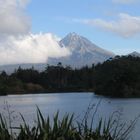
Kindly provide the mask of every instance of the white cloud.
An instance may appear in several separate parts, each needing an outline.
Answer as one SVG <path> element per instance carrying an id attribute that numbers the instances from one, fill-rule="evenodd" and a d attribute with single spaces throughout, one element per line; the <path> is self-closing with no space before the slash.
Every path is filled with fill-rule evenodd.
<path id="1" fill-rule="evenodd" d="M 55 58 L 68 55 L 70 54 L 69 50 L 65 48 L 61 48 L 58 43 L 58 37 L 55 36 L 50 33 L 38 34 L 32 34 L 31 31 L 31 22 L 25 11 L 27 5 L 29 1 L 30 0 L 0 0 L 0 64 L 2 65 L 7 64 L 28 63 L 32 63 L 47 62 L 48 57 L 55 57 Z"/>
<path id="2" fill-rule="evenodd" d="M 130 4 L 138 2 L 138 0 L 111 0 L 114 2 L 112 3 L 125 4 Z"/>
<path id="3" fill-rule="evenodd" d="M 36 63 L 47 62 L 48 57 L 59 57 L 68 55 L 71 53 L 65 48 L 61 48 L 57 42 L 58 38 L 50 33 L 43 34 L 39 33 L 41 34 L 31 34 L 23 36 L 18 37 L 12 36 L 10 36 L 0 43 L 0 64 L 8 64 L 27 63 Z"/>
<path id="4" fill-rule="evenodd" d="M 117 20 L 113 20 L 109 21 L 101 19 L 92 19 L 82 20 L 81 22 L 97 27 L 106 31 L 108 31 L 116 34 L 122 37 L 130 37 L 140 34 L 140 17 L 131 16 L 127 14 L 122 13 L 118 15 L 118 19 Z"/>
<path id="5" fill-rule="evenodd" d="M 0 23 L 0 34 L 11 35 L 15 35 L 28 33 L 30 30 L 31 25 L 30 20 L 30 18 L 26 15 L 25 10 L 26 9 L 24 9 L 27 4 L 28 0 L 0 0 L 0 20 L 1 18 Z"/>
<path id="6" fill-rule="evenodd" d="M 18 3 L 20 7 L 25 8 L 26 6 L 30 1 L 31 0 L 18 0 Z"/>

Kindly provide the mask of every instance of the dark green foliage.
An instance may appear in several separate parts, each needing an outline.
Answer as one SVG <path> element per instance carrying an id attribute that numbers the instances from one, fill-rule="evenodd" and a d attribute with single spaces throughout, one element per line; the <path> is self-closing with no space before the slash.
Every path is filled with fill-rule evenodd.
<path id="1" fill-rule="evenodd" d="M 8 130 L 8 128 L 5 118 L 4 119 L 0 113 L 0 140 L 12 140 L 12 138 Z"/>
<path id="2" fill-rule="evenodd" d="M 127 56 L 123 56 L 121 57 L 115 57 L 114 59 L 109 61 L 109 60 L 100 65 L 97 65 L 95 68 L 94 80 L 95 80 L 94 84 L 95 88 L 94 89 L 95 93 L 99 94 L 104 95 L 115 97 L 140 97 L 140 58 L 138 57 Z"/>
<path id="3" fill-rule="evenodd" d="M 89 91 L 94 92 L 97 94 L 113 97 L 140 97 L 140 58 L 138 57 L 126 56 L 121 56 L 123 57 L 116 56 L 115 58 L 108 60 L 101 64 L 93 65 L 90 67 L 86 66 L 82 68 L 78 69 L 73 69 L 69 66 L 64 67 L 61 63 L 57 63 L 59 64 L 55 66 L 47 66 L 45 71 L 41 72 L 39 72 L 33 68 L 29 69 L 22 69 L 20 68 L 10 75 L 8 75 L 4 72 L 3 71 L 0 75 L 0 93 L 1 95 L 10 94 L 16 93 L 17 94 L 24 93 L 47 92 L 66 92 Z"/>

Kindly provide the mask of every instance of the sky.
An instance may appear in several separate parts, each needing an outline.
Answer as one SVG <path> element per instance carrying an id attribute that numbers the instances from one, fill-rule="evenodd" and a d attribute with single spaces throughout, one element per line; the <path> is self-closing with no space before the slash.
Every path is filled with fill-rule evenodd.
<path id="1" fill-rule="evenodd" d="M 70 53 L 68 49 L 64 47 L 62 48 L 59 46 L 58 41 L 71 32 L 75 32 L 80 35 L 84 36 L 90 40 L 95 44 L 116 54 L 121 55 L 130 53 L 134 51 L 140 52 L 140 0 L 82 0 L 17 0 L 0 0 L 0 58 L 1 56 L 0 63 L 1 65 L 5 64 L 28 63 L 34 63 L 47 62 L 48 57 L 53 57 L 58 58 L 58 57 L 70 55 Z"/>

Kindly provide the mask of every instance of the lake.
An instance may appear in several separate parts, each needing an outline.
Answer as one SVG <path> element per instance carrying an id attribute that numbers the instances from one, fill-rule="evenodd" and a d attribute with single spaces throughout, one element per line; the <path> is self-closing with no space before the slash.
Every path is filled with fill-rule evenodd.
<path id="1" fill-rule="evenodd" d="M 116 111 L 120 111 L 122 114 L 121 119 L 129 124 L 130 121 L 135 119 L 140 113 L 140 99 L 124 99 L 106 98 L 102 96 L 98 96 L 93 93 L 55 93 L 51 94 L 39 94 L 17 95 L 1 96 L 0 99 L 0 112 L 5 115 L 8 116 L 7 111 L 6 104 L 10 105 L 9 109 L 13 117 L 13 125 L 18 125 L 19 122 L 21 122 L 21 118 L 19 116 L 19 111 L 25 117 L 26 121 L 32 124 L 36 118 L 36 106 L 38 106 L 45 116 L 49 116 L 52 117 L 58 110 L 61 118 L 64 114 L 68 113 L 73 114 L 71 113 L 75 113 L 75 118 L 82 120 L 83 117 L 89 106 L 90 105 L 95 105 L 93 109 L 93 111 L 94 111 L 98 103 L 99 105 L 97 111 L 95 120 L 97 120 L 102 117 L 104 118 L 108 118 L 112 113 Z M 132 137 L 134 140 L 138 140 L 140 137 L 140 132 L 139 134 L 140 126 L 140 118 L 135 127 L 135 129 L 132 133 Z"/>

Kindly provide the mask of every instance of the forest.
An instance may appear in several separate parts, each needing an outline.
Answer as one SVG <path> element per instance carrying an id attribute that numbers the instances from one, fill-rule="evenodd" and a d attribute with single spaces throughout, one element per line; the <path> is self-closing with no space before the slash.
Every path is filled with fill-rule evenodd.
<path id="1" fill-rule="evenodd" d="M 25 69 L 19 68 L 9 75 L 5 71 L 1 72 L 0 77 L 0 95 L 15 94 L 41 93 L 67 92 L 93 92 L 98 95 L 102 95 L 112 97 L 120 97 L 124 98 L 135 97 L 140 97 L 140 57 L 124 56 L 116 56 L 115 58 L 111 58 L 103 63 L 99 63 L 95 65 L 94 64 L 90 67 L 86 66 L 78 69 L 74 69 L 69 66 L 63 66 L 60 61 L 56 66 L 46 64 L 46 68 L 44 71 L 40 72 L 34 69 L 33 67 L 29 69 Z"/>

